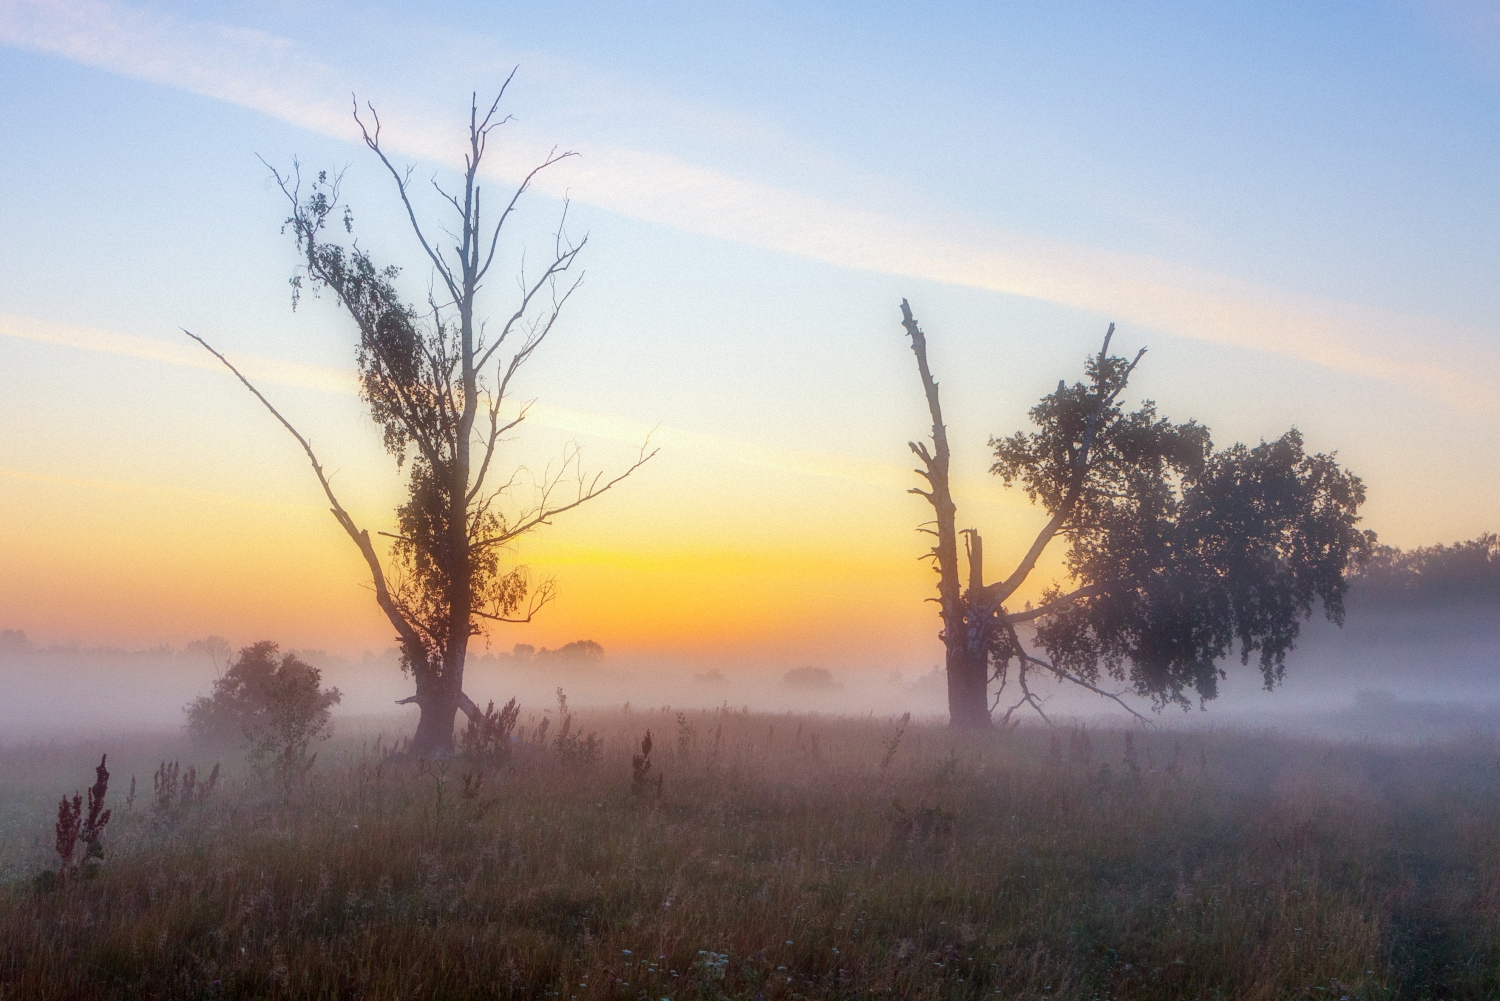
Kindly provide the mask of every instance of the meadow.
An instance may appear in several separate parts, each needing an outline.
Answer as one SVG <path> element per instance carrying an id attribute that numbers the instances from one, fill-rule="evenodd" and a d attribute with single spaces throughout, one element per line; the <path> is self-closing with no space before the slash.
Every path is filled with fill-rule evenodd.
<path id="1" fill-rule="evenodd" d="M 200 792 L 215 756 L 164 736 L 0 747 L 0 998 L 374 998 L 757 999 L 848 998 L 1492 998 L 1500 996 L 1500 745 L 1487 735 L 1395 747 L 1238 731 L 1115 730 L 1038 724 L 967 738 L 939 724 L 719 709 L 582 712 L 576 722 L 603 739 L 594 753 L 538 733 L 545 716 L 524 713 L 506 759 L 413 760 L 373 721 L 344 721 L 304 781 L 288 788 L 259 778 L 228 755 L 213 791 Z M 52 880 L 57 796 L 89 786 L 100 752 L 109 751 L 111 819 L 95 871 Z M 199 769 L 187 796 L 181 773 L 164 791 L 152 780 L 163 757 Z M 631 763 L 648 728 L 653 735 L 652 767 L 637 779 Z"/>

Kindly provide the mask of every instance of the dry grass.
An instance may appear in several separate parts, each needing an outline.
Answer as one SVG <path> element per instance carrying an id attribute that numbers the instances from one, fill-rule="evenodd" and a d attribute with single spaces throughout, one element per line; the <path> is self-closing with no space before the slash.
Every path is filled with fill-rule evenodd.
<path id="1" fill-rule="evenodd" d="M 112 747 L 114 817 L 98 876 L 41 891 L 32 879 L 44 865 L 55 797 L 88 777 L 93 746 L 0 750 L 0 822 L 9 838 L 0 862 L 0 998 L 641 998 L 983 997 L 1024 998 L 1496 998 L 1500 986 L 1500 749 L 1481 739 L 1403 749 L 1323 744 L 1244 734 L 1133 734 L 1129 756 L 1121 732 L 1055 736 L 1040 727 L 973 741 L 913 722 L 891 750 L 899 721 L 640 711 L 581 715 L 582 726 L 605 735 L 602 762 L 574 766 L 531 744 L 483 775 L 460 759 L 443 768 L 382 756 L 370 742 L 326 746 L 309 787 L 286 798 L 231 770 L 207 801 L 167 813 L 122 806 L 131 766 L 149 775 L 161 747 Z M 632 788 L 631 758 L 649 726 L 662 790 Z"/>

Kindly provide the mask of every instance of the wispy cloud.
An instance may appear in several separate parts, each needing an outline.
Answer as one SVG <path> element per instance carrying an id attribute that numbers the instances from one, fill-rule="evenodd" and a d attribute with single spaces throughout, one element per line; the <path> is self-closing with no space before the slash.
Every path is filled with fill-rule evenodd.
<path id="1" fill-rule="evenodd" d="M 187 498 L 191 500 L 251 509 L 284 511 L 301 510 L 322 511 L 324 506 L 308 504 L 271 503 L 231 494 L 145 482 L 135 482 L 60 476 L 4 467 L 0 467 L 0 478 L 55 485 L 84 490 L 177 499 Z"/>
<path id="2" fill-rule="evenodd" d="M 914 481 L 910 470 L 902 466 L 849 456 L 785 449 L 673 427 L 654 426 L 627 418 L 538 404 L 529 406 L 527 422 L 562 432 L 637 445 L 650 438 L 654 444 L 778 471 L 902 490 Z M 224 373 L 223 365 L 192 342 L 174 343 L 141 336 L 0 314 L 0 336 L 81 350 L 119 355 L 179 366 Z M 354 374 L 345 370 L 236 353 L 231 360 L 254 382 L 353 396 L 359 391 Z M 998 494 L 993 483 L 965 482 L 959 490 L 994 501 Z M 1025 505 L 1024 499 L 1013 498 L 1017 504 Z"/>
<path id="3" fill-rule="evenodd" d="M 1158 258 L 1106 251 L 943 219 L 898 217 L 751 180 L 667 154 L 608 144 L 583 144 L 584 160 L 567 173 L 544 177 L 542 191 L 646 221 L 842 266 L 1050 301 L 1182 337 L 1263 351 L 1402 387 L 1470 413 L 1500 413 L 1500 391 L 1485 374 L 1500 366 L 1492 332 L 1440 318 L 1408 315 L 1304 297 Z M 241 105 L 312 131 L 343 139 L 353 138 L 347 94 L 361 83 L 354 71 L 321 63 L 291 40 L 249 29 L 186 20 L 114 3 L 12 0 L 0 9 L 0 41 Z M 454 146 L 445 117 L 395 103 L 385 117 L 390 146 L 403 155 L 443 163 Z M 498 174 L 514 178 L 523 161 L 514 158 Z M 533 135 L 519 145 L 522 152 L 540 146 Z"/>

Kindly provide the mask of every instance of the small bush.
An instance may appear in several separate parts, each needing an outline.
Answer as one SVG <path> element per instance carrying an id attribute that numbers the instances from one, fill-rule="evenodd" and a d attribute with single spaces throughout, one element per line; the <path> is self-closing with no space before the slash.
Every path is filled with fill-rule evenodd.
<path id="1" fill-rule="evenodd" d="M 512 698 L 502 709 L 497 710 L 492 699 L 481 717 L 470 719 L 460 741 L 460 750 L 465 756 L 481 761 L 500 763 L 508 760 L 511 754 L 512 735 L 518 720 L 520 707 L 516 699 Z"/>
<path id="2" fill-rule="evenodd" d="M 653 766 L 651 757 L 653 745 L 652 735 L 649 728 L 640 744 L 641 752 L 632 756 L 632 792 L 638 795 L 644 794 L 654 786 L 658 797 L 661 793 L 663 776 L 659 773 L 652 777 Z"/>
<path id="3" fill-rule="evenodd" d="M 216 762 L 207 780 L 199 780 L 195 766 L 189 766 L 185 772 L 181 770 L 178 761 L 162 761 L 154 776 L 152 811 L 158 820 L 164 820 L 178 815 L 189 808 L 204 803 L 216 788 L 221 768 Z"/>
<path id="4" fill-rule="evenodd" d="M 843 686 L 834 680 L 832 673 L 826 668 L 806 666 L 787 671 L 782 681 L 788 686 L 806 691 L 821 691 L 830 692 L 840 690 Z"/>
<path id="5" fill-rule="evenodd" d="M 320 670 L 289 653 L 278 657 L 278 643 L 262 641 L 241 650 L 238 660 L 214 682 L 211 696 L 200 697 L 187 707 L 189 733 L 204 741 L 242 740 L 257 768 L 289 784 L 302 778 L 317 755 L 308 753 L 312 745 L 327 738 L 331 707 L 342 699 L 338 689 L 323 690 Z"/>

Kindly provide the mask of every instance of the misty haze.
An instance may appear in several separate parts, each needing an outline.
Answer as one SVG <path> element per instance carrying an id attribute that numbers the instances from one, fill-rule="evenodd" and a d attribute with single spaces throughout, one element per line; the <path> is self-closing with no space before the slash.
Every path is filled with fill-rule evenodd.
<path id="1" fill-rule="evenodd" d="M 1500 21 L 1474 3 L 1242 8 L 997 5 L 241 5 L 0 1 L 0 96 L 8 138 L 0 242 L 0 998 L 981 999 L 1494 999 L 1500 987 L 1500 187 Z"/>

